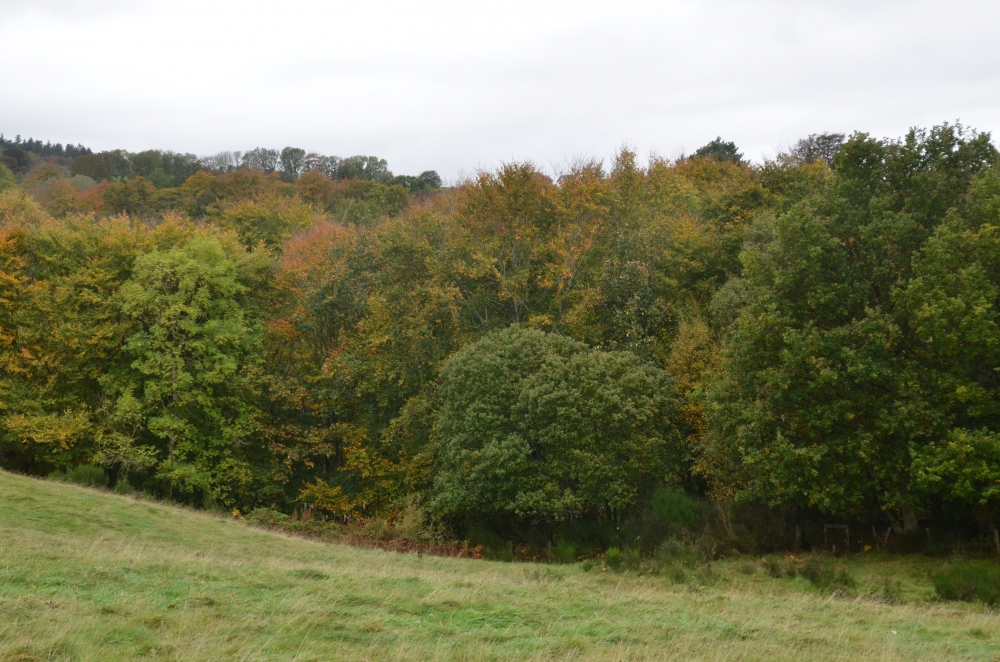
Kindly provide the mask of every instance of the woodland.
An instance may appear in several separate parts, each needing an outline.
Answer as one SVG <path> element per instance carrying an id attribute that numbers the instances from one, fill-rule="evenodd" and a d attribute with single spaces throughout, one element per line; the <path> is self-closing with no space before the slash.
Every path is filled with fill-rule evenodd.
<path id="1" fill-rule="evenodd" d="M 712 528 L 720 549 L 753 552 L 820 546 L 828 523 L 851 525 L 847 546 L 952 544 L 957 539 L 1000 553 L 1000 157 L 990 135 L 944 123 L 889 140 L 862 133 L 810 135 L 773 159 L 752 164 L 720 137 L 687 157 L 641 159 L 624 148 L 608 163 L 580 160 L 553 177 L 528 162 L 509 163 L 446 188 L 435 171 L 398 177 L 377 156 L 329 157 L 295 148 L 225 152 L 208 158 L 157 150 L 135 153 L 0 138 L 0 469 L 66 480 L 89 475 L 117 490 L 230 513 L 345 524 L 407 521 L 442 538 L 541 548 L 555 540 L 601 549 L 627 544 L 641 550 Z"/>

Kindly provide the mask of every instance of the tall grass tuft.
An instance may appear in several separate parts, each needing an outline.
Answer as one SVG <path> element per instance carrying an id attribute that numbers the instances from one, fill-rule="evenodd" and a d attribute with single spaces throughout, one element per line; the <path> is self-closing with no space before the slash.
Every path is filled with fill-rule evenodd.
<path id="1" fill-rule="evenodd" d="M 970 562 L 950 564 L 934 576 L 934 582 L 935 590 L 940 597 L 946 600 L 962 601 L 969 602 L 978 601 L 993 607 L 1000 605 L 1000 566 L 993 564 Z"/>
<path id="2" fill-rule="evenodd" d="M 573 542 L 563 539 L 558 539 L 552 549 L 553 561 L 557 563 L 575 563 L 577 560 L 577 551 L 576 546 Z"/>
<path id="3" fill-rule="evenodd" d="M 132 486 L 126 477 L 120 475 L 114 486 L 113 491 L 118 494 L 129 496 L 134 496 L 140 493 Z"/>
<path id="4" fill-rule="evenodd" d="M 815 586 L 824 590 L 837 591 L 852 589 L 856 587 L 856 582 L 846 568 L 835 568 L 830 564 L 814 556 L 804 563 L 798 570 L 799 574 Z"/>
<path id="5" fill-rule="evenodd" d="M 608 567 L 615 569 L 621 565 L 622 559 L 621 551 L 616 547 L 609 547 L 605 553 L 605 560 Z"/>

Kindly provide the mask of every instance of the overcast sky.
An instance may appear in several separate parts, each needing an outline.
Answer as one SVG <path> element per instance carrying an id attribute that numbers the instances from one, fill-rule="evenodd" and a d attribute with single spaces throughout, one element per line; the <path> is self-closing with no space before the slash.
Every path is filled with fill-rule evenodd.
<path id="1" fill-rule="evenodd" d="M 269 0 L 0 0 L 0 132 L 102 148 L 165 149 L 202 154 L 290 145 L 331 155 L 373 154 L 384 157 L 397 175 L 436 169 L 448 180 L 510 160 L 529 159 L 551 172 L 577 157 L 610 157 L 620 145 L 669 157 L 692 151 L 717 135 L 736 142 L 749 158 L 760 160 L 812 132 L 865 130 L 878 136 L 900 136 L 910 127 L 958 120 L 982 131 L 1000 132 L 1000 1 L 812 0 L 723 0 L 563 2 L 539 0 L 389 1 Z"/>

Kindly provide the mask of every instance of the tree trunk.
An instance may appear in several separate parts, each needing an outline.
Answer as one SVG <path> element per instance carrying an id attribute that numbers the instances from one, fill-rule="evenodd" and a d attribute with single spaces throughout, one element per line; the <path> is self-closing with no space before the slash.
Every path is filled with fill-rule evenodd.
<path id="1" fill-rule="evenodd" d="M 912 507 L 905 507 L 901 509 L 904 522 L 904 534 L 910 534 L 918 531 L 919 527 L 916 512 Z"/>
<path id="2" fill-rule="evenodd" d="M 1000 556 L 1000 531 L 995 524 L 993 528 L 995 546 L 996 546 L 997 555 Z"/>
<path id="3" fill-rule="evenodd" d="M 797 553 L 801 552 L 802 544 L 802 537 L 801 528 L 797 523 L 794 528 L 793 553 Z"/>
<path id="4" fill-rule="evenodd" d="M 904 529 L 897 518 L 889 511 L 884 511 L 891 525 L 892 531 L 898 535 L 902 535 L 904 533 Z"/>

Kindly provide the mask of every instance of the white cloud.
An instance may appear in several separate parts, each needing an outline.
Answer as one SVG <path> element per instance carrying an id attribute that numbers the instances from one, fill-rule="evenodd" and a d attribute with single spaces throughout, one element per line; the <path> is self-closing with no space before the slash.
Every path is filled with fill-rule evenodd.
<path id="1" fill-rule="evenodd" d="M 690 151 L 719 134 L 757 158 L 810 132 L 866 130 L 878 135 L 898 136 L 911 126 L 959 119 L 983 131 L 1000 129 L 1000 50 L 992 32 L 1000 17 L 1000 4 L 988 2 L 735 1 L 635 2 L 452 1 L 430 2 L 216 1 L 90 2 L 5 0 L 0 32 L 6 59 L 0 94 L 0 131 L 103 148 L 161 148 L 200 153 L 291 144 L 332 154 L 375 153 L 388 159 L 395 172 L 413 173 L 434 167 L 447 177 L 512 158 L 530 158 L 544 166 L 580 155 L 608 156 L 625 141 L 643 153 Z"/>

